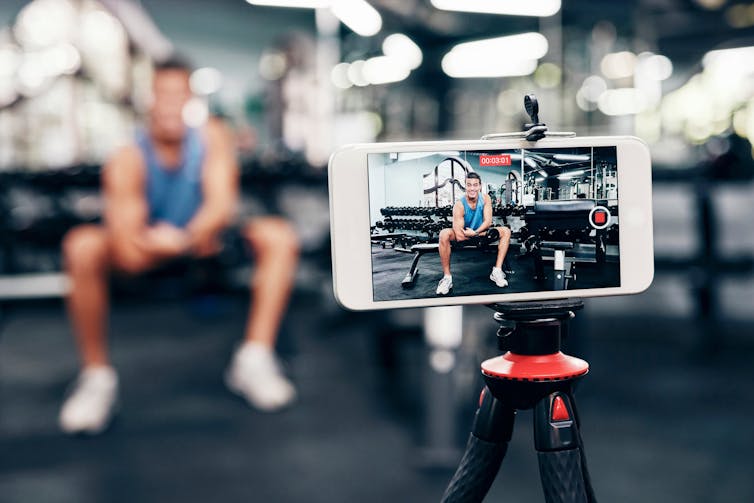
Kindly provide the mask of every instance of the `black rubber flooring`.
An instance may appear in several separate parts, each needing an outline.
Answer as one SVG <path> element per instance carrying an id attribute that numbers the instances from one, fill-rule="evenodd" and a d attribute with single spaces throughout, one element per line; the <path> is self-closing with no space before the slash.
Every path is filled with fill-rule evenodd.
<path id="1" fill-rule="evenodd" d="M 111 318 L 113 358 L 120 371 L 123 391 L 119 418 L 110 431 L 97 438 L 68 438 L 57 431 L 56 416 L 63 392 L 75 371 L 75 356 L 60 304 L 25 304 L 14 307 L 0 334 L 0 500 L 4 503 L 175 502 L 438 502 L 451 474 L 449 470 L 420 470 L 420 446 L 428 428 L 426 409 L 441 397 L 427 396 L 427 355 L 417 330 L 395 329 L 395 319 L 420 320 L 419 312 L 346 314 L 333 309 L 331 301 L 309 296 L 295 299 L 281 342 L 301 397 L 295 408 L 271 416 L 254 412 L 224 388 L 221 375 L 242 330 L 245 312 L 242 298 L 207 305 L 145 302 L 116 304 Z M 716 355 L 696 356 L 693 343 L 699 328 L 693 320 L 669 320 L 655 317 L 603 318 L 586 308 L 568 351 L 588 358 L 592 367 L 577 394 L 589 466 L 600 502 L 754 502 L 754 438 L 753 347 L 740 342 L 752 325 L 732 324 L 715 327 L 736 343 Z M 451 390 L 443 396 L 459 405 L 442 416 L 457 420 L 457 447 L 462 447 L 479 388 L 474 378 L 479 360 L 494 353 L 494 329 L 485 308 L 475 308 L 466 317 L 479 323 L 468 331 Z M 530 412 L 520 412 L 506 460 L 487 501 L 543 501 L 532 437 Z"/>
<path id="2" fill-rule="evenodd" d="M 547 262 L 544 281 L 540 282 L 534 279 L 534 264 L 532 257 L 518 257 L 518 253 L 512 249 L 507 258 L 513 273 L 507 276 L 509 284 L 506 288 L 498 288 L 489 278 L 496 256 L 488 251 L 474 250 L 454 251 L 451 255 L 451 271 L 454 286 L 448 297 L 470 295 L 479 295 L 552 290 L 552 262 Z M 443 276 L 439 253 L 427 253 L 420 259 L 416 281 L 412 288 L 403 288 L 401 282 L 409 270 L 413 258 L 413 254 L 372 246 L 373 279 L 374 300 L 394 300 L 438 297 L 436 291 L 438 283 Z M 609 262 L 599 269 L 593 264 L 579 263 L 576 267 L 576 280 L 569 282 L 568 289 L 595 288 L 606 286 L 618 286 L 621 282 L 618 262 Z"/>

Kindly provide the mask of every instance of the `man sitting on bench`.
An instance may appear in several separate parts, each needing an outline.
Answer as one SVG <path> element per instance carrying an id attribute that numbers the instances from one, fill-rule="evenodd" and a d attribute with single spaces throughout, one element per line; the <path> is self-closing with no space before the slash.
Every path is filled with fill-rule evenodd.
<path id="1" fill-rule="evenodd" d="M 492 203 L 489 195 L 480 194 L 482 186 L 480 177 L 475 171 L 466 175 L 466 195 L 454 203 L 453 214 L 453 227 L 444 229 L 439 233 L 439 250 L 444 276 L 440 281 L 436 291 L 437 295 L 447 295 L 453 286 L 450 268 L 451 242 L 461 243 L 478 241 L 483 237 L 491 239 L 496 232 L 499 237 L 497 256 L 495 264 L 489 278 L 500 288 L 508 286 L 505 274 L 502 270 L 502 265 L 508 249 L 511 235 L 510 229 L 506 227 L 492 227 Z"/>

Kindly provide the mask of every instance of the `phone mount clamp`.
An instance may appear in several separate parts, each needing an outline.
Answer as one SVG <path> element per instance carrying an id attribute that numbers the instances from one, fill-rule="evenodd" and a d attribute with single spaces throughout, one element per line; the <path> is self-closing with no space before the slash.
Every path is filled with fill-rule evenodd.
<path id="1" fill-rule="evenodd" d="M 529 94 L 524 97 L 524 106 L 531 122 L 523 125 L 522 131 L 518 132 L 494 133 L 483 135 L 481 140 L 509 139 L 522 138 L 528 141 L 534 142 L 546 137 L 551 137 L 564 138 L 577 136 L 575 132 L 559 132 L 549 131 L 547 125 L 539 121 L 539 106 L 537 98 L 534 94 Z"/>
<path id="2" fill-rule="evenodd" d="M 575 384 L 588 373 L 589 366 L 586 361 L 561 353 L 561 342 L 567 334 L 568 323 L 583 306 L 582 299 L 498 303 L 488 306 L 495 311 L 494 318 L 500 326 L 497 332 L 499 350 L 506 353 L 481 363 L 481 370 L 485 383 L 464 455 L 442 498 L 443 503 L 481 503 L 497 475 L 511 439 L 516 410 L 534 409 L 534 440 L 546 503 L 592 503 L 596 501 L 588 473 L 573 392 Z M 549 136 L 569 137 L 576 133 L 549 133 L 545 124 L 539 123 L 537 101 L 535 95 L 526 95 L 525 108 L 532 122 L 525 124 L 523 132 L 486 135 L 481 139 L 520 138 L 533 141 Z"/>

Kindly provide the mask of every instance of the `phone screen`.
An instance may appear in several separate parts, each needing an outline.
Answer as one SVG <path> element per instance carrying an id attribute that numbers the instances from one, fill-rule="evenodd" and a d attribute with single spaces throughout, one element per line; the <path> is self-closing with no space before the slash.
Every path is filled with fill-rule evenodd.
<path id="1" fill-rule="evenodd" d="M 367 155 L 373 300 L 378 301 L 599 288 L 620 286 L 617 150 L 615 146 L 596 147 L 416 152 L 371 153 Z"/>

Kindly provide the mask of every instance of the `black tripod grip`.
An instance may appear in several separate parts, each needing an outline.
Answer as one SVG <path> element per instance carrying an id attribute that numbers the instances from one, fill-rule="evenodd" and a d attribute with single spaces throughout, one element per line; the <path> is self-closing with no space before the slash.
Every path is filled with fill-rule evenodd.
<path id="1" fill-rule="evenodd" d="M 562 451 L 546 451 L 538 453 L 540 473 L 546 503 L 588 503 L 582 470 L 580 449 L 576 448 Z"/>
<path id="2" fill-rule="evenodd" d="M 511 438 L 515 416 L 515 410 L 504 405 L 486 389 L 482 393 L 480 406 L 476 413 L 472 430 L 465 452 L 458 468 L 450 482 L 442 499 L 442 503 L 473 503 L 482 502 L 497 475 Z"/>
<path id="3" fill-rule="evenodd" d="M 458 468 L 448 486 L 442 499 L 442 503 L 475 503 L 482 502 L 493 482 L 498 472 L 507 449 L 508 443 L 495 443 L 482 440 L 471 434 L 469 438 L 465 452 Z"/>

